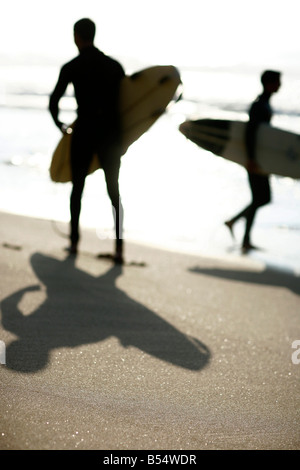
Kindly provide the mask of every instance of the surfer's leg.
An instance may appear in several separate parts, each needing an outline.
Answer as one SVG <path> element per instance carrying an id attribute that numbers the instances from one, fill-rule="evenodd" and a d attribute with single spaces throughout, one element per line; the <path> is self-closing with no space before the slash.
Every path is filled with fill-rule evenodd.
<path id="1" fill-rule="evenodd" d="M 251 205 L 247 208 L 245 216 L 246 218 L 246 225 L 243 243 L 243 249 L 249 249 L 254 248 L 251 244 L 250 239 L 250 235 L 253 225 L 255 216 L 258 208 L 269 203 L 271 199 L 271 194 L 269 180 L 268 176 L 256 174 L 248 173 L 249 181 L 252 194 L 252 201 Z"/>
<path id="2" fill-rule="evenodd" d="M 258 174 L 252 173 L 248 173 L 249 182 L 252 194 L 252 204 L 257 208 L 267 204 L 271 201 L 271 192 L 269 180 L 269 176 Z"/>
<path id="3" fill-rule="evenodd" d="M 261 207 L 271 202 L 271 190 L 270 186 L 269 177 L 265 175 L 255 175 L 257 176 L 256 187 L 256 193 L 255 202 L 257 206 L 257 207 Z"/>
<path id="4" fill-rule="evenodd" d="M 81 209 L 81 199 L 85 183 L 85 179 L 88 172 L 89 165 L 93 154 L 92 146 L 88 145 L 89 139 L 86 138 L 85 133 L 78 129 L 75 128 L 72 138 L 71 153 L 72 188 L 70 199 L 70 213 L 71 217 L 70 230 L 70 237 L 71 245 L 70 250 L 73 254 L 77 252 L 77 246 L 79 239 L 79 221 Z"/>
<path id="5" fill-rule="evenodd" d="M 71 251 L 75 254 L 77 250 L 77 246 L 79 239 L 79 220 L 81 209 L 81 199 L 83 191 L 85 180 L 84 178 L 74 178 L 73 183 L 70 199 L 71 228 L 70 238 L 71 242 Z"/>
<path id="6" fill-rule="evenodd" d="M 116 241 L 115 254 L 115 261 L 119 263 L 123 263 L 123 219 L 124 213 L 119 191 L 119 183 L 120 157 L 116 155 L 111 154 L 109 158 L 105 158 L 101 159 L 106 181 L 107 189 L 112 205 L 113 211 L 115 230 Z"/>
<path id="7" fill-rule="evenodd" d="M 251 208 L 251 205 L 249 205 L 235 216 L 229 220 L 225 221 L 225 224 L 228 228 L 229 229 L 232 236 L 234 239 L 233 227 L 236 222 L 241 218 L 247 218 L 248 213 Z"/>
<path id="8" fill-rule="evenodd" d="M 257 208 L 254 204 L 251 204 L 248 208 L 248 210 L 246 214 L 246 224 L 242 247 L 245 250 L 250 249 L 252 246 L 250 240 L 250 234 L 253 224 Z"/>
<path id="9" fill-rule="evenodd" d="M 248 216 L 251 211 L 251 209 L 253 202 L 253 191 L 251 187 L 252 192 L 252 203 L 246 207 L 236 215 L 230 219 L 226 221 L 225 220 L 225 224 L 229 229 L 230 231 L 232 236 L 234 237 L 233 230 L 233 226 L 239 219 L 243 218 L 247 219 Z M 248 171 L 248 176 L 249 182 L 251 176 L 249 172 Z M 251 186 L 251 182 L 250 185 Z"/>

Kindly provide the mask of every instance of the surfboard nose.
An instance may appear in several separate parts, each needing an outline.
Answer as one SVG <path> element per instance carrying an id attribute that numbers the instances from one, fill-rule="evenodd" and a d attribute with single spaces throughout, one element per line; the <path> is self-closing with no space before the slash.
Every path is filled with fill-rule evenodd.
<path id="1" fill-rule="evenodd" d="M 190 121 L 186 121 L 182 123 L 181 123 L 179 127 L 179 131 L 186 137 L 188 136 L 190 127 Z"/>

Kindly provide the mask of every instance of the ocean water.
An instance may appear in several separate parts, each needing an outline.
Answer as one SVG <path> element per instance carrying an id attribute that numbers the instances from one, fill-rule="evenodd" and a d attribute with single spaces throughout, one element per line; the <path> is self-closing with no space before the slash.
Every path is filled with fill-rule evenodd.
<path id="1" fill-rule="evenodd" d="M 170 107 L 148 132 L 132 145 L 122 160 L 120 186 L 125 213 L 123 238 L 172 250 L 243 261 L 246 257 L 239 251 L 244 228 L 243 220 L 236 225 L 234 241 L 223 222 L 251 202 L 246 171 L 240 166 L 206 152 L 184 138 L 178 130 L 179 124 L 188 118 L 224 118 L 246 120 L 249 104 L 260 93 L 259 70 L 230 68 L 218 69 L 209 68 L 197 69 L 182 68 L 183 99 Z M 71 185 L 53 183 L 48 175 L 52 153 L 60 138 L 60 133 L 53 123 L 48 110 L 48 97 L 55 84 L 58 73 L 58 66 L 23 66 L 2 65 L 0 69 L 0 210 L 54 220 L 53 236 L 59 236 L 57 231 L 66 231 L 65 222 L 69 222 L 69 198 Z M 266 265 L 272 265 L 299 273 L 300 269 L 300 181 L 272 175 L 271 182 L 273 199 L 271 204 L 259 210 L 254 224 L 252 242 L 260 248 L 246 256 Z M 81 225 L 93 229 L 101 247 L 101 239 L 113 237 L 113 218 L 102 171 L 100 170 L 87 178 L 82 204 Z M 281 90 L 271 98 L 274 111 L 273 126 L 300 133 L 300 72 L 293 70 L 283 76 Z M 62 104 L 62 120 L 70 124 L 75 118 L 75 104 L 70 89 Z"/>

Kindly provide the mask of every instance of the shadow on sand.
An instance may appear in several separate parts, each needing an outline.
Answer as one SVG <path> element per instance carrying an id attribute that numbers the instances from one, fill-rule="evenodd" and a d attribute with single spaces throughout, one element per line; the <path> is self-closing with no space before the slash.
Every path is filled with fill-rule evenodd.
<path id="1" fill-rule="evenodd" d="M 290 290 L 300 296 L 300 281 L 299 277 L 289 272 L 285 272 L 278 269 L 267 267 L 261 272 L 237 270 L 214 268 L 208 268 L 194 267 L 189 269 L 189 272 L 207 275 L 209 276 L 247 283 L 251 283 L 279 287 L 284 287 Z"/>
<path id="2" fill-rule="evenodd" d="M 25 293 L 41 290 L 41 285 L 25 287 L 6 298 L 1 302 L 2 324 L 5 329 L 19 337 L 7 346 L 6 359 L 8 369 L 28 373 L 36 372 L 48 366 L 50 352 L 57 348 L 68 347 L 72 348 L 81 345 L 96 343 L 110 337 L 117 337 L 124 348 L 131 346 L 170 364 L 194 371 L 201 370 L 210 360 L 210 350 L 197 339 L 188 337 L 151 310 L 131 298 L 116 286 L 116 280 L 122 273 L 122 266 L 113 266 L 103 275 L 96 277 L 75 267 L 74 258 L 69 257 L 62 261 L 37 253 L 31 257 L 31 265 L 36 275 L 46 288 L 46 300 L 29 315 L 24 315 L 18 307 Z"/>

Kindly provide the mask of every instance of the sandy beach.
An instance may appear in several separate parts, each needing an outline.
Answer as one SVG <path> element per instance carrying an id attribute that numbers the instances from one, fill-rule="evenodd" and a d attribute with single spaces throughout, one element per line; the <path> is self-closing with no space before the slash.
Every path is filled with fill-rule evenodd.
<path id="1" fill-rule="evenodd" d="M 79 256 L 69 258 L 64 250 L 67 241 L 55 234 L 50 221 L 4 213 L 0 214 L 0 248 L 1 298 L 0 337 L 5 364 L 0 365 L 0 450 L 55 450 L 59 449 L 136 450 L 275 449 L 300 450 L 300 365 L 292 362 L 293 342 L 300 339 L 300 279 L 295 275 L 266 266 L 245 256 L 234 260 L 182 254 L 131 243 L 126 243 L 125 266 L 115 266 L 106 258 L 98 255 L 112 251 L 112 240 L 99 240 L 92 231 L 84 230 Z"/>

